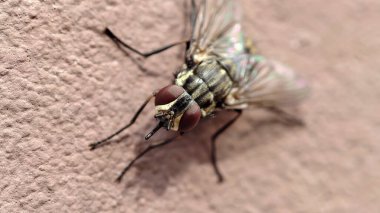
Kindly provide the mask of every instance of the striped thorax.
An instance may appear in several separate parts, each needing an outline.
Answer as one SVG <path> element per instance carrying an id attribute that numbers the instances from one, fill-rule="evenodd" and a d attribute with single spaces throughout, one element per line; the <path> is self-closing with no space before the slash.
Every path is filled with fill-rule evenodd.
<path id="1" fill-rule="evenodd" d="M 203 61 L 190 70 L 185 66 L 177 75 L 175 80 L 175 84 L 185 89 L 187 93 L 191 95 L 192 99 L 199 105 L 203 117 L 210 115 L 215 109 L 221 105 L 224 99 L 232 88 L 233 82 L 226 67 L 215 58 L 210 58 Z"/>

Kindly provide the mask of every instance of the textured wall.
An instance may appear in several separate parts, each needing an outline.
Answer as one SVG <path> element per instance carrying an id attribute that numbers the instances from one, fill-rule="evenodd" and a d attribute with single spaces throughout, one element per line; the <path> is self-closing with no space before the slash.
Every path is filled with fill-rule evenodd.
<path id="1" fill-rule="evenodd" d="M 139 105 L 151 91 L 169 83 L 172 74 L 182 62 L 179 58 L 183 49 L 179 47 L 145 61 L 133 55 L 135 62 L 119 50 L 101 31 L 108 26 L 126 41 L 144 51 L 181 38 L 184 30 L 183 1 L 136 0 L 74 1 L 5 0 L 0 3 L 0 212 L 198 212 L 380 212 L 380 146 L 379 142 L 380 74 L 379 70 L 380 40 L 380 4 L 378 0 L 364 0 L 310 1 L 242 0 L 245 15 L 244 24 L 248 35 L 254 38 L 263 54 L 289 64 L 312 82 L 313 95 L 299 110 L 307 124 L 305 128 L 286 127 L 272 115 L 258 111 L 248 112 L 220 140 L 219 153 L 220 165 L 226 177 L 225 184 L 216 184 L 214 175 L 208 161 L 208 138 L 228 116 L 206 122 L 182 140 L 148 156 L 133 168 L 119 185 L 113 181 L 117 174 L 136 153 L 142 143 L 142 137 L 154 122 L 148 111 L 132 129 L 126 131 L 122 140 L 94 152 L 88 151 L 88 144 L 109 134 L 127 122 Z M 142 72 L 137 64 L 146 67 Z"/>

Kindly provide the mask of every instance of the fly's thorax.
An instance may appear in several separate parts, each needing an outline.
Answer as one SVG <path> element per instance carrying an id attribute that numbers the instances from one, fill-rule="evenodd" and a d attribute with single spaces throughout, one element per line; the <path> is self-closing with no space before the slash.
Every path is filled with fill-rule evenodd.
<path id="1" fill-rule="evenodd" d="M 209 115 L 222 103 L 229 92 L 232 88 L 233 83 L 230 76 L 228 72 L 228 68 L 221 63 L 215 58 L 214 58 L 203 61 L 192 69 L 188 69 L 184 68 L 181 72 L 178 73 L 176 77 L 175 84 L 184 88 L 191 96 L 201 109 L 202 117 Z"/>
<path id="2" fill-rule="evenodd" d="M 200 119 L 201 115 L 200 107 L 198 105 L 192 98 L 183 88 L 176 85 L 170 85 L 163 88 L 156 94 L 155 103 L 155 109 L 156 111 L 155 118 L 159 120 L 163 124 L 162 126 L 168 130 L 181 131 L 181 132 L 190 130 L 195 127 Z"/>

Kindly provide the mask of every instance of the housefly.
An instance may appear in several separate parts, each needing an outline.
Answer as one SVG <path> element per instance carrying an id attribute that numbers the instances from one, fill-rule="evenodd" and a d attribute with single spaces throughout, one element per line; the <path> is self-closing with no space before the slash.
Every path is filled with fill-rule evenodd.
<path id="1" fill-rule="evenodd" d="M 186 44 L 186 48 L 184 64 L 176 74 L 172 84 L 164 87 L 147 98 L 147 99 L 137 111 L 128 124 L 113 134 L 106 138 L 90 145 L 91 150 L 95 149 L 134 124 L 138 117 L 150 100 L 155 99 L 155 119 L 159 122 L 145 137 L 146 141 L 161 128 L 179 132 L 177 136 L 155 144 L 151 144 L 131 161 L 118 176 L 117 181 L 121 181 L 124 175 L 138 159 L 153 149 L 169 144 L 178 136 L 194 128 L 200 120 L 211 116 L 218 111 L 228 110 L 236 112 L 235 116 L 211 136 L 211 162 L 219 182 L 223 181 L 223 177 L 217 165 L 216 150 L 216 138 L 238 119 L 244 109 L 253 108 L 262 108 L 267 109 L 297 123 L 301 121 L 284 111 L 283 106 L 295 104 L 299 102 L 307 96 L 308 88 L 305 82 L 296 76 L 292 70 L 277 62 L 265 58 L 255 52 L 251 42 L 243 34 L 238 7 L 233 0 L 218 0 L 202 1 L 197 5 L 194 0 L 191 3 L 190 21 L 191 25 L 191 34 L 189 39 L 167 45 L 161 48 L 145 53 L 141 52 L 125 43 L 107 28 L 105 32 L 117 45 L 146 58 L 180 44 Z"/>

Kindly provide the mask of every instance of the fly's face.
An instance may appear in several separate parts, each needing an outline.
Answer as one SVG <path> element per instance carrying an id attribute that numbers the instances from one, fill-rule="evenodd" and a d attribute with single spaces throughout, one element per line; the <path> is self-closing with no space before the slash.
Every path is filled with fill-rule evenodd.
<path id="1" fill-rule="evenodd" d="M 154 117 L 160 122 L 156 128 L 163 127 L 168 130 L 180 131 L 181 132 L 188 131 L 194 128 L 198 123 L 201 117 L 201 112 L 200 108 L 196 102 L 192 98 L 183 88 L 176 85 L 170 85 L 163 88 L 156 94 L 155 99 L 155 109 L 156 113 Z"/>

